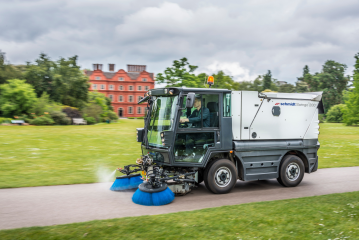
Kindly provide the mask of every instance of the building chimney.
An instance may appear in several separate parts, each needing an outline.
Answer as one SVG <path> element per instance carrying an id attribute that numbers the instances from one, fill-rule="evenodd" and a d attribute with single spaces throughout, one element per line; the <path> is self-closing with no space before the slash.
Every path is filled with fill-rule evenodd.
<path id="1" fill-rule="evenodd" d="M 93 64 L 93 67 L 94 71 L 97 70 L 102 70 L 102 64 Z"/>
<path id="2" fill-rule="evenodd" d="M 146 71 L 146 65 L 127 65 L 128 71 L 129 72 L 139 72 Z"/>
<path id="3" fill-rule="evenodd" d="M 110 72 L 114 72 L 115 70 L 115 64 L 109 64 L 109 70 Z"/>

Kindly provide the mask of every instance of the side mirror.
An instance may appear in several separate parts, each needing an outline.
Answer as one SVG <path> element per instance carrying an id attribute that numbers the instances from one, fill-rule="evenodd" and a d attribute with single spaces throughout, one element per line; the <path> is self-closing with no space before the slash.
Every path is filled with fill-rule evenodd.
<path id="1" fill-rule="evenodd" d="M 195 93 L 188 93 L 187 96 L 186 104 L 186 108 L 192 108 L 194 104 L 195 97 Z"/>

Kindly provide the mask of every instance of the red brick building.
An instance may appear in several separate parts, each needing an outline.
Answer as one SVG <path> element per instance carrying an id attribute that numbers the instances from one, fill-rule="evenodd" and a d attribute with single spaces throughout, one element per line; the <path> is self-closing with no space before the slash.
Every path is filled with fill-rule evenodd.
<path id="1" fill-rule="evenodd" d="M 146 104 L 136 104 L 144 95 L 148 90 L 154 88 L 154 74 L 146 72 L 146 65 L 127 65 L 128 69 L 127 72 L 121 69 L 114 73 L 114 64 L 109 64 L 109 72 L 102 71 L 102 64 L 94 64 L 94 71 L 85 71 L 85 73 L 89 78 L 91 84 L 90 91 L 97 91 L 102 93 L 112 100 L 112 106 L 119 117 L 142 117 L 145 113 Z"/>

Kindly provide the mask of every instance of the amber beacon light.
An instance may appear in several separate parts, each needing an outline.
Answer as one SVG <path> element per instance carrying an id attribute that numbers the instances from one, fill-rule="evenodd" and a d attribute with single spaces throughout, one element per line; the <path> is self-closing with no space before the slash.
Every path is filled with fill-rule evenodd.
<path id="1" fill-rule="evenodd" d="M 207 83 L 209 86 L 210 88 L 214 83 L 214 77 L 213 76 L 209 76 L 207 82 Z"/>

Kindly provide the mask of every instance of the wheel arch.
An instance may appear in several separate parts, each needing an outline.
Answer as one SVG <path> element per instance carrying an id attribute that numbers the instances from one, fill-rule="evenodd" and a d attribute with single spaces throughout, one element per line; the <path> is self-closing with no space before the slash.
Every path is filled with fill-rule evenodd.
<path id="1" fill-rule="evenodd" d="M 289 155 L 294 155 L 300 158 L 302 161 L 305 167 L 305 172 L 308 173 L 309 171 L 309 164 L 308 159 L 304 153 L 298 150 L 291 150 L 289 151 L 285 154 L 283 156 L 281 160 L 280 165 L 280 167 L 285 157 Z"/>

